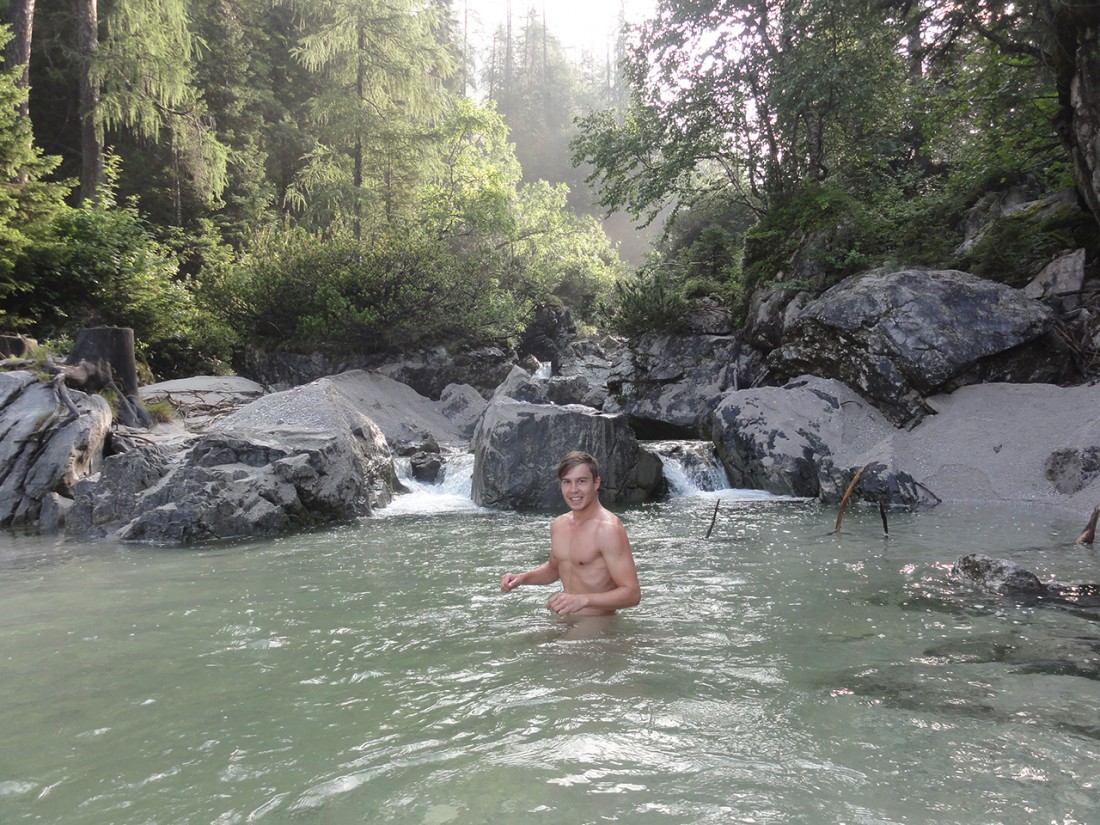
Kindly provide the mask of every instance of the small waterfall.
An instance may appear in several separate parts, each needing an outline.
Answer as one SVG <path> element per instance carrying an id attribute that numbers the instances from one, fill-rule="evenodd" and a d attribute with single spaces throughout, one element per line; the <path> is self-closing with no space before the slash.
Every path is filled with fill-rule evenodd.
<path id="1" fill-rule="evenodd" d="M 533 379 L 546 381 L 552 377 L 552 366 L 551 362 L 539 362 L 539 366 L 533 374 Z"/>
<path id="2" fill-rule="evenodd" d="M 711 442 L 698 440 L 668 440 L 662 441 L 645 442 L 646 447 L 660 456 L 664 464 L 664 474 L 672 496 L 687 496 L 730 489 L 729 480 Z"/>
<path id="3" fill-rule="evenodd" d="M 469 452 L 444 453 L 444 463 L 439 480 L 434 484 L 417 480 L 412 473 L 411 460 L 406 457 L 394 457 L 395 464 L 400 482 L 409 491 L 395 496 L 390 505 L 375 512 L 377 516 L 403 515 L 413 513 L 430 513 L 480 509 L 471 500 L 472 480 L 474 456 Z"/>

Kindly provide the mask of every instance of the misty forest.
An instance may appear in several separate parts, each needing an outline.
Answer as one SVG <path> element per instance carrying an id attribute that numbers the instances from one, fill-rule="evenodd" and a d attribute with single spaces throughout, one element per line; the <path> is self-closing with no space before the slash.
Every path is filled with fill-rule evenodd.
<path id="1" fill-rule="evenodd" d="M 454 0 L 9 0 L 4 7 L 4 68 L 0 80 L 0 330 L 64 350 L 84 326 L 132 327 L 146 378 L 230 372 L 246 350 L 369 353 L 514 343 L 540 308 L 567 309 L 582 332 L 676 331 L 699 302 L 718 303 L 743 320 L 752 291 L 767 283 L 823 288 L 865 268 L 888 265 L 952 267 L 1020 287 L 1063 249 L 1085 248 L 1092 268 L 1100 249 L 1100 5 L 1090 0 L 719 0 L 659 3 L 650 21 L 620 27 L 607 53 L 572 57 L 535 9 L 520 8 L 483 43 L 471 38 L 467 4 Z M 1013 187 L 1075 191 L 1080 209 L 1027 225 L 1005 220 L 976 244 L 961 246 L 968 217 L 982 200 Z"/>

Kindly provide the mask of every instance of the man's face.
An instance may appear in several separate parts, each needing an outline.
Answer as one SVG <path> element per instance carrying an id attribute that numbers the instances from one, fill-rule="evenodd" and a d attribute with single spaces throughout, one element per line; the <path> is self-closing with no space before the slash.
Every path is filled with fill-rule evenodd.
<path id="1" fill-rule="evenodd" d="M 573 468 L 561 477 L 560 484 L 563 497 L 567 505 L 574 511 L 583 510 L 596 500 L 600 482 L 592 477 L 591 471 L 587 465 L 581 464 Z"/>

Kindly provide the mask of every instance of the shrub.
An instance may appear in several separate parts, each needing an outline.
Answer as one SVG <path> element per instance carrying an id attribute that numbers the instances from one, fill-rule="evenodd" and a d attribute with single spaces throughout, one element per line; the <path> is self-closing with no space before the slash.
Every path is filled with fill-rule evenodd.
<path id="1" fill-rule="evenodd" d="M 603 307 L 602 315 L 609 328 L 614 332 L 631 338 L 646 333 L 675 333 L 685 330 L 690 302 L 683 292 L 682 284 L 677 284 L 665 268 L 655 265 L 643 268 L 630 278 L 619 281 L 615 284 L 611 299 Z"/>
<path id="2" fill-rule="evenodd" d="M 211 294 L 221 294 L 227 323 L 236 328 L 249 330 L 248 338 L 262 346 L 299 351 L 337 351 L 380 352 L 458 340 L 495 341 L 516 334 L 527 305 L 511 296 L 471 258 L 461 258 L 447 251 L 443 244 L 426 240 L 387 238 L 359 241 L 347 237 L 323 240 L 301 231 L 280 232 L 261 240 L 240 263 L 208 279 Z"/>

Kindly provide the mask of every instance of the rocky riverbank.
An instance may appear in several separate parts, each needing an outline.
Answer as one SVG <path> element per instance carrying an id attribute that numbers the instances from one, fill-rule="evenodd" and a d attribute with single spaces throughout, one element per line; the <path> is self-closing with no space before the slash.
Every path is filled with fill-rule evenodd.
<path id="1" fill-rule="evenodd" d="M 660 456 L 647 448 L 646 439 L 686 437 L 711 440 L 734 485 L 837 502 L 857 473 L 856 499 L 912 508 L 948 501 L 1024 502 L 1066 508 L 1086 517 L 1100 499 L 1100 388 L 1081 373 L 1078 349 L 1058 343 L 1090 333 L 1091 311 L 1039 290 L 1014 290 L 952 271 L 903 270 L 856 275 L 808 302 L 787 297 L 783 308 L 761 295 L 751 324 L 734 335 L 719 310 L 698 319 L 692 335 L 643 337 L 630 343 L 546 337 L 556 350 L 547 365 L 515 353 L 489 349 L 463 355 L 434 351 L 287 386 L 267 386 L 241 378 L 199 378 L 142 388 L 142 398 L 167 400 L 177 411 L 177 422 L 142 432 L 112 425 L 102 399 L 73 393 L 78 413 L 62 412 L 48 387 L 26 372 L 0 373 L 0 526 L 141 541 L 183 543 L 281 533 L 369 515 L 402 492 L 393 459 L 405 455 L 428 481 L 454 451 L 474 452 L 473 497 L 480 505 L 510 508 L 555 506 L 552 466 L 566 449 L 584 448 L 602 458 L 607 503 L 641 502 L 664 493 Z M 325 371 L 323 358 L 295 361 L 301 380 L 307 367 Z"/>

